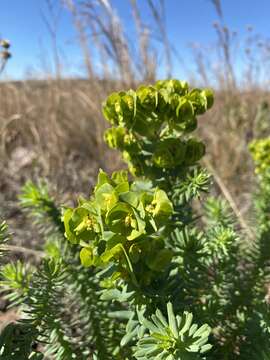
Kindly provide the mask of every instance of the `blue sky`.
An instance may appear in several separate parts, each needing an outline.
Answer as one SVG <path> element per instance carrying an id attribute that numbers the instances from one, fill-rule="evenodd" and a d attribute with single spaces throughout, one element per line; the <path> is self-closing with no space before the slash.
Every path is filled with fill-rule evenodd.
<path id="1" fill-rule="evenodd" d="M 7 38 L 12 42 L 12 57 L 6 70 L 8 76 L 14 78 L 22 78 L 32 73 L 42 76 L 46 68 L 50 68 L 52 63 L 50 38 L 42 14 L 46 13 L 45 0 L 1 0 L 0 19 L 0 36 Z M 194 42 L 205 44 L 212 44 L 216 39 L 212 23 L 218 18 L 209 0 L 165 0 L 167 13 L 167 27 L 170 40 L 178 50 L 181 56 L 187 63 L 191 61 L 190 44 Z M 226 23 L 232 29 L 243 35 L 248 25 L 252 25 L 256 31 L 270 38 L 270 28 L 269 24 L 270 0 L 257 0 L 255 5 L 255 0 L 223 0 L 223 10 Z M 70 16 L 67 11 L 61 11 L 58 27 L 58 46 L 65 61 L 66 74 L 78 75 L 82 73 L 81 67 L 82 57 Z M 132 32 L 130 25 L 130 15 L 129 0 L 111 0 L 123 20 L 128 31 Z M 146 15 L 146 0 L 137 0 Z M 53 0 L 54 5 L 60 4 L 60 0 Z M 175 72 L 179 70 L 176 65 Z"/>

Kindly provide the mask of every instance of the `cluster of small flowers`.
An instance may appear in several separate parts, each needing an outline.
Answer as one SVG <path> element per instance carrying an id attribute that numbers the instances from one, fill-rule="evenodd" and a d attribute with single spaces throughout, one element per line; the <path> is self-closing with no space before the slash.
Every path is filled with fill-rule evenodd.
<path id="1" fill-rule="evenodd" d="M 139 176 L 146 173 L 150 169 L 174 169 L 179 166 L 187 166 L 194 165 L 205 154 L 205 147 L 203 143 L 193 138 L 189 134 L 197 128 L 197 116 L 203 113 L 213 105 L 213 92 L 208 89 L 197 89 L 189 90 L 187 83 L 179 80 L 158 81 L 154 86 L 140 86 L 136 91 L 132 90 L 111 94 L 103 105 L 103 112 L 105 117 L 112 126 L 105 133 L 105 141 L 112 148 L 122 151 L 124 160 L 128 163 L 129 169 L 133 175 Z"/>
<path id="2" fill-rule="evenodd" d="M 165 192 L 157 188 L 151 189 L 140 189 L 137 183 L 129 184 L 127 172 L 123 171 L 113 173 L 110 179 L 105 172 L 100 171 L 97 184 L 90 200 L 80 199 L 77 208 L 67 208 L 63 215 L 63 219 L 65 227 L 65 235 L 70 242 L 81 246 L 80 257 L 83 265 L 90 266 L 104 267 L 113 262 L 116 266 L 111 278 L 107 282 L 111 287 L 117 278 L 131 279 L 135 285 L 148 285 L 155 276 L 156 272 L 162 271 L 171 260 L 172 254 L 170 250 L 166 249 L 162 236 L 162 230 L 173 211 L 173 207 Z"/>
<path id="3" fill-rule="evenodd" d="M 257 174 L 261 175 L 265 175 L 269 174 L 270 166 L 270 138 L 264 138 L 266 139 L 261 139 L 255 140 L 250 143 L 249 148 L 250 151 L 256 166 L 255 171 Z"/>

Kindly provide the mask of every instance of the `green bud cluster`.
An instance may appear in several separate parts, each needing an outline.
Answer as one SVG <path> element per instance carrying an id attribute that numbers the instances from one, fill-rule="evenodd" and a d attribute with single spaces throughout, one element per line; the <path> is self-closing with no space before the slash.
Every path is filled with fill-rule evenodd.
<path id="1" fill-rule="evenodd" d="M 254 140 L 250 143 L 249 148 L 250 151 L 256 166 L 255 171 L 256 173 L 261 175 L 265 175 L 269 173 L 270 167 L 270 138 L 266 138 L 264 139 Z"/>
<path id="2" fill-rule="evenodd" d="M 137 285 L 148 285 L 155 276 L 156 272 L 162 271 L 171 260 L 172 254 L 170 250 L 166 249 L 162 236 L 162 231 L 173 211 L 173 207 L 165 192 L 158 188 L 146 189 L 140 189 L 138 185 L 129 183 L 127 172 L 123 171 L 113 173 L 110 179 L 105 172 L 100 171 L 97 184 L 90 199 L 80 199 L 78 206 L 74 208 L 69 208 L 64 211 L 63 218 L 65 229 L 65 235 L 70 242 L 81 246 L 80 257 L 83 265 L 88 266 L 104 267 L 111 263 L 116 264 L 116 269 L 112 276 L 111 283 L 118 278 L 130 279 Z"/>
<path id="3" fill-rule="evenodd" d="M 197 89 L 189 90 L 188 83 L 177 80 L 165 80 L 156 82 L 155 86 L 140 86 L 136 91 L 130 90 L 111 94 L 103 105 L 103 114 L 112 127 L 106 131 L 104 137 L 107 144 L 112 148 L 122 151 L 124 160 L 128 163 L 131 173 L 137 176 L 150 172 L 146 170 L 174 169 L 180 166 L 193 166 L 205 154 L 205 148 L 203 143 L 190 137 L 190 133 L 197 128 L 197 116 L 202 114 L 213 105 L 213 92 L 208 89 Z"/>

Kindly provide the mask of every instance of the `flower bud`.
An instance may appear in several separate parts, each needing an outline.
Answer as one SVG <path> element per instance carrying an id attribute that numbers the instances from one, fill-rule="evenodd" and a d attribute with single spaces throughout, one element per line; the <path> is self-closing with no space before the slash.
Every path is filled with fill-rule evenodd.
<path id="1" fill-rule="evenodd" d="M 4 39 L 0 40 L 0 46 L 1 46 L 5 49 L 9 49 L 10 47 L 10 42 L 8 40 Z"/>

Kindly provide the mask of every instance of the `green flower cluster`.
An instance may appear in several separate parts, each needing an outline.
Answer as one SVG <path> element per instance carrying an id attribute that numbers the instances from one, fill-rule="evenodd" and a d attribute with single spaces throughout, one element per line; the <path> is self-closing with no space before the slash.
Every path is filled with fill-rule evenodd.
<path id="1" fill-rule="evenodd" d="M 162 231 L 173 211 L 172 205 L 165 192 L 158 188 L 146 190 L 139 188 L 138 184 L 128 182 L 128 176 L 126 170 L 113 173 L 110 179 L 105 172 L 100 171 L 97 184 L 90 200 L 80 199 L 78 207 L 66 209 L 63 216 L 66 237 L 72 244 L 80 244 L 82 248 L 80 254 L 81 261 L 84 266 L 93 266 L 104 267 L 111 263 L 115 264 L 117 268 L 113 274 L 111 284 L 118 278 L 130 279 L 137 285 L 148 285 L 157 272 L 161 271 L 170 262 L 172 255 L 171 251 L 165 247 L 162 237 Z"/>
<path id="2" fill-rule="evenodd" d="M 213 92 L 208 89 L 197 89 L 189 90 L 187 83 L 179 80 L 165 80 L 156 82 L 155 86 L 141 86 L 135 91 L 120 92 L 111 94 L 103 105 L 103 113 L 105 117 L 112 126 L 104 133 L 105 141 L 112 148 L 122 150 L 124 160 L 128 163 L 132 175 L 140 175 L 145 174 L 147 168 L 166 169 L 173 169 L 181 165 L 187 166 L 194 165 L 205 153 L 204 143 L 189 137 L 190 133 L 197 128 L 197 116 L 203 113 L 213 105 Z"/>
<path id="3" fill-rule="evenodd" d="M 264 138 L 266 139 L 261 139 L 252 141 L 249 146 L 250 151 L 256 166 L 255 171 L 258 174 L 265 175 L 270 169 L 270 138 Z"/>

